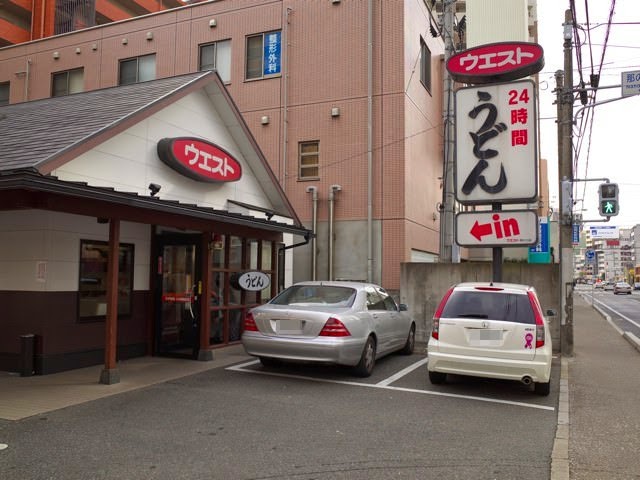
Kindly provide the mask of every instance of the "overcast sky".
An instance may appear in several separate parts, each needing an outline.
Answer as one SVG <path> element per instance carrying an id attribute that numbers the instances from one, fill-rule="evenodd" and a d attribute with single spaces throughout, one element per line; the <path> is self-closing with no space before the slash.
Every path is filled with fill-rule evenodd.
<path id="1" fill-rule="evenodd" d="M 640 223 L 640 131 L 637 118 L 640 114 L 640 95 L 592 107 L 593 122 L 588 118 L 584 128 L 579 128 L 580 122 L 574 126 L 574 147 L 579 148 L 578 167 L 574 174 L 577 179 L 609 178 L 611 182 L 618 183 L 620 190 L 620 214 L 605 225 L 632 226 Z M 591 50 L 589 46 L 589 34 L 586 29 L 585 0 L 575 0 L 577 22 L 580 28 L 583 81 L 588 82 L 593 69 L 596 74 L 602 64 L 600 87 L 620 85 L 622 72 L 640 70 L 640 0 L 617 0 L 603 61 L 602 56 L 611 4 L 611 0 L 588 0 Z M 563 31 L 564 13 L 569 7 L 569 0 L 538 0 L 539 43 L 543 46 L 545 54 L 545 66 L 540 74 L 541 157 L 548 160 L 552 207 L 557 211 L 558 195 L 557 135 L 554 72 L 563 68 Z M 584 220 L 599 219 L 597 203 L 599 181 L 577 182 L 575 199 L 585 199 L 576 203 L 576 210 L 587 209 L 582 212 Z M 599 89 L 595 102 L 621 97 L 621 88 Z M 574 46 L 574 86 L 581 80 L 577 71 L 576 51 Z M 583 106 L 577 101 L 574 105 L 574 115 Z M 580 130 L 584 131 L 582 137 L 578 135 Z"/>

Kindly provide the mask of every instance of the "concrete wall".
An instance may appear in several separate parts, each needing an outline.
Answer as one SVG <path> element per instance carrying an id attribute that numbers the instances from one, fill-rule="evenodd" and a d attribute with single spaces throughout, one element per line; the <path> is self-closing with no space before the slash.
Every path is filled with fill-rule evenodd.
<path id="1" fill-rule="evenodd" d="M 431 329 L 433 315 L 441 299 L 449 287 L 456 283 L 474 281 L 485 281 L 492 277 L 492 262 L 470 262 L 457 264 L 431 263 L 402 263 L 401 269 L 400 303 L 406 303 L 417 324 L 416 341 L 427 343 Z M 532 285 L 537 291 L 543 310 L 554 309 L 559 315 L 550 318 L 550 325 L 554 352 L 560 351 L 560 320 L 559 269 L 557 264 L 503 263 L 502 268 L 503 282 Z"/>

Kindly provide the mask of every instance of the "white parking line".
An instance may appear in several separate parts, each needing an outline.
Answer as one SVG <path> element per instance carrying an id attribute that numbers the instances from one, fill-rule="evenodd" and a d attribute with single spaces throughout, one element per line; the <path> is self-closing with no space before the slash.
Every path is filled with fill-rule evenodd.
<path id="1" fill-rule="evenodd" d="M 403 377 L 414 370 L 427 363 L 428 361 L 428 357 L 415 363 L 404 369 L 392 376 L 382 381 L 377 383 L 378 386 L 387 386 L 394 382 Z"/>
<path id="2" fill-rule="evenodd" d="M 484 402 L 517 406 L 528 408 L 551 411 L 555 411 L 555 407 L 503 400 L 441 392 L 398 387 L 394 387 L 384 383 L 404 372 L 404 375 L 425 363 L 427 359 L 424 359 L 411 366 L 386 380 L 377 384 L 369 384 L 357 382 L 323 379 L 299 375 L 294 375 L 267 371 L 246 369 L 245 367 L 259 363 L 259 359 L 226 368 L 228 370 L 244 373 L 271 376 L 304 380 L 322 383 L 328 383 L 382 389 L 429 395 L 480 401 Z"/>

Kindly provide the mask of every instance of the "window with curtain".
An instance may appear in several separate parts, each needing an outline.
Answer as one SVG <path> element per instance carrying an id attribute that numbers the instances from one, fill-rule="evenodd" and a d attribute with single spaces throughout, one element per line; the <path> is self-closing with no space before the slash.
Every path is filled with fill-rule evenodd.
<path id="1" fill-rule="evenodd" d="M 155 54 L 152 54 L 119 61 L 119 85 L 125 85 L 147 81 L 155 79 L 156 63 Z"/>
<path id="2" fill-rule="evenodd" d="M 281 75 L 281 31 L 275 31 L 247 37 L 246 44 L 246 62 L 245 77 L 247 80 L 264 78 Z"/>
<path id="3" fill-rule="evenodd" d="M 231 40 L 226 40 L 200 45 L 199 50 L 199 70 L 202 71 L 215 69 L 224 83 L 230 83 L 231 67 Z"/>
<path id="4" fill-rule="evenodd" d="M 84 76 L 84 72 L 83 68 L 79 68 L 70 70 L 58 72 L 52 74 L 52 91 L 51 96 L 55 97 L 59 96 L 63 96 L 84 91 L 84 85 L 83 80 Z"/>

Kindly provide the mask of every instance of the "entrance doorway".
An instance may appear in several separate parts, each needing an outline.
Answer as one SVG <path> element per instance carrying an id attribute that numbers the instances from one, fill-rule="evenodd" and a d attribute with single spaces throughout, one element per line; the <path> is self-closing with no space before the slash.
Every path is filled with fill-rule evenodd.
<path id="1" fill-rule="evenodd" d="M 197 358 L 199 347 L 200 315 L 200 299 L 202 291 L 201 260 L 200 235 L 172 234 L 164 234 L 157 237 L 157 251 L 155 257 L 157 261 L 156 303 L 155 340 L 155 351 L 157 355 Z"/>

